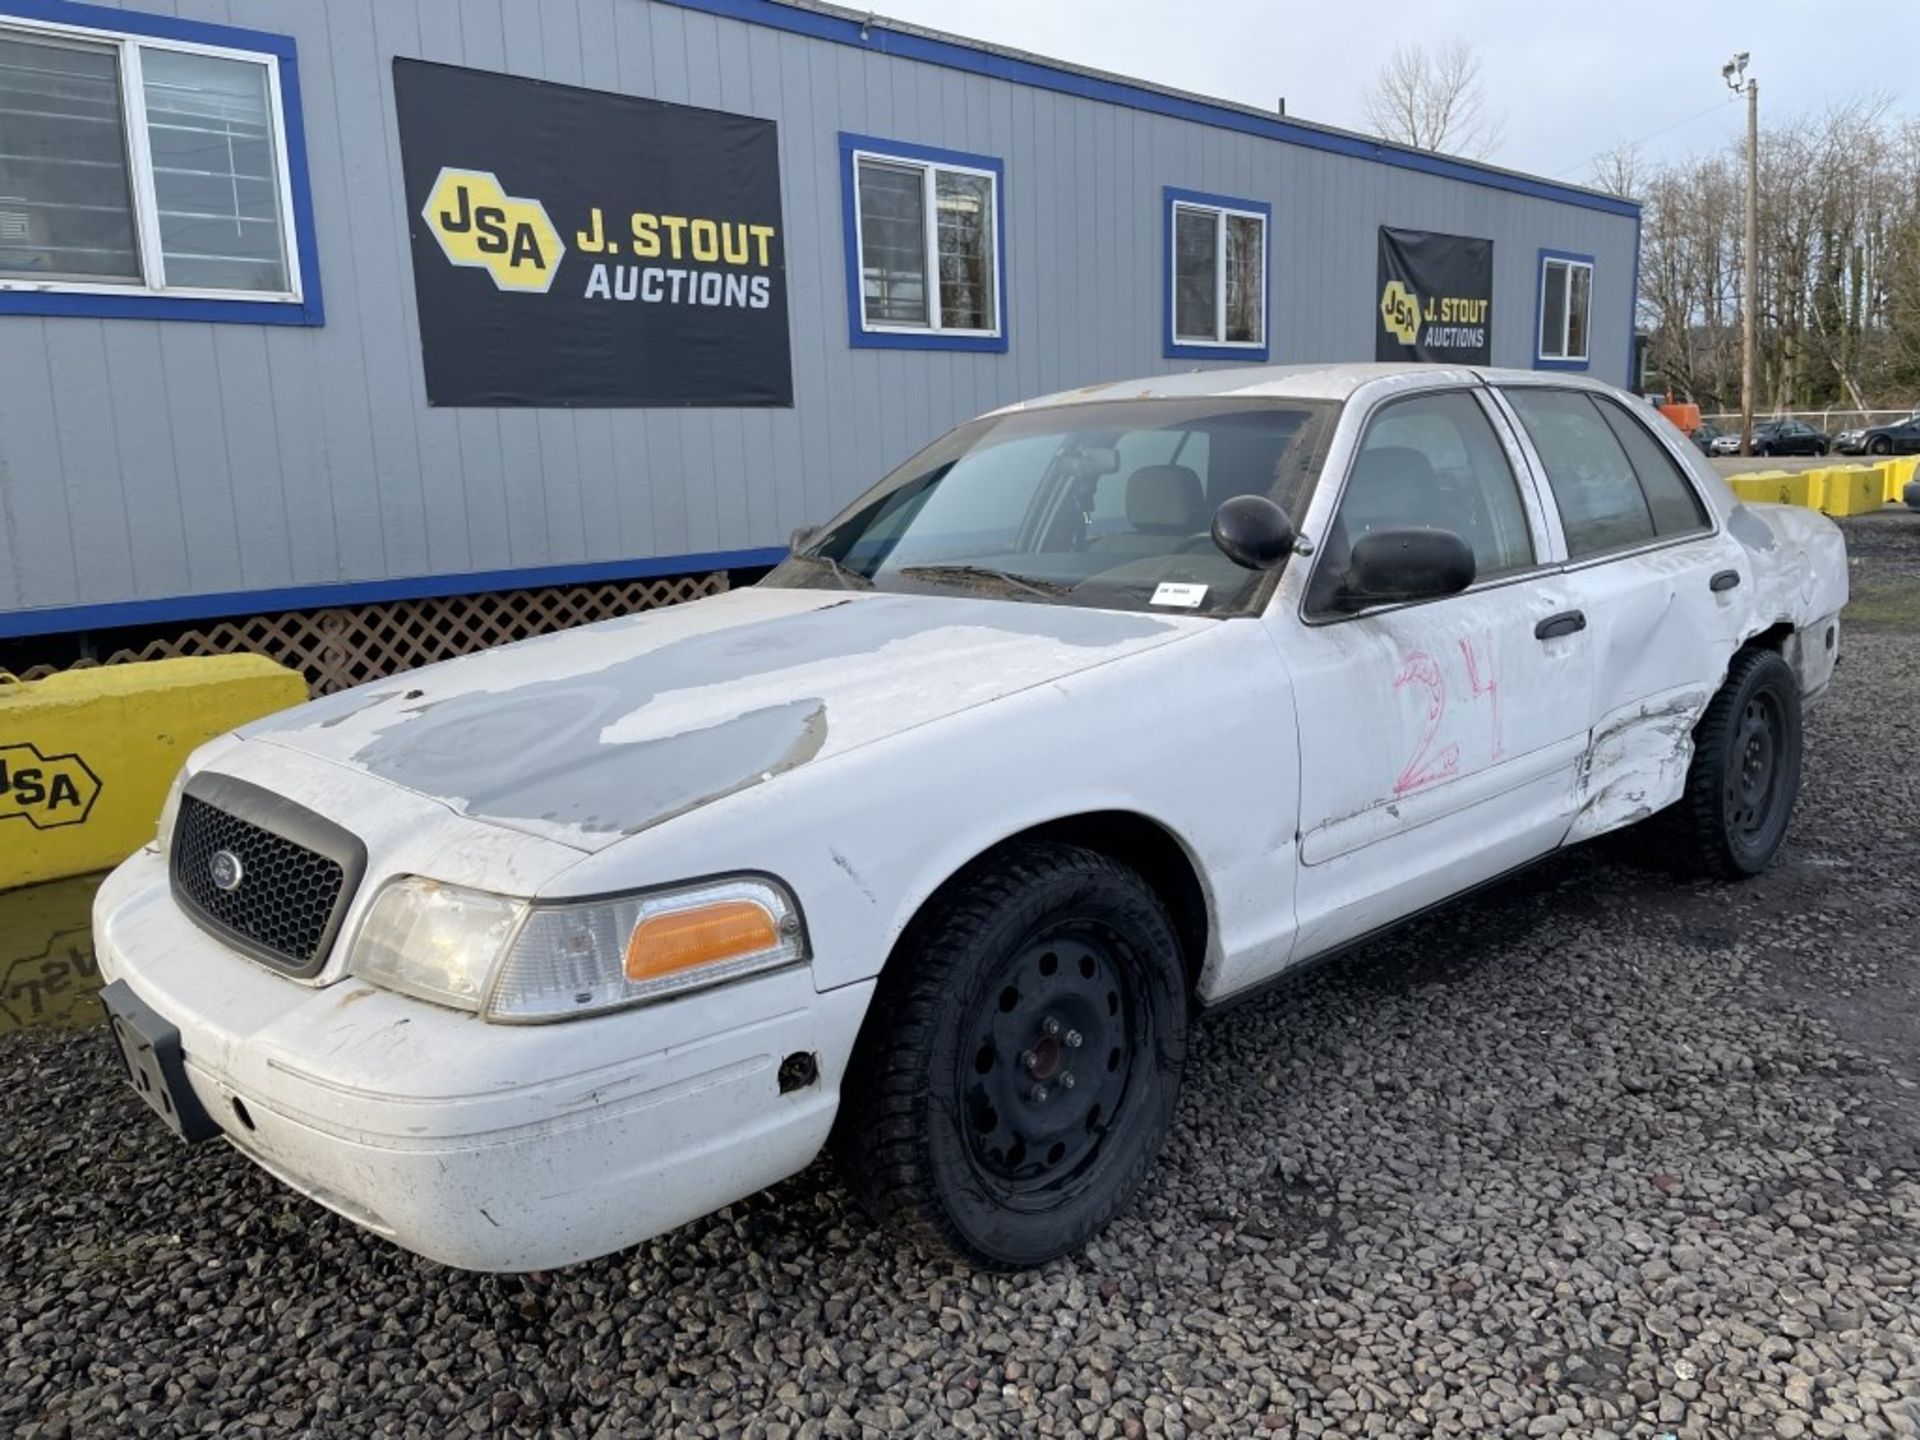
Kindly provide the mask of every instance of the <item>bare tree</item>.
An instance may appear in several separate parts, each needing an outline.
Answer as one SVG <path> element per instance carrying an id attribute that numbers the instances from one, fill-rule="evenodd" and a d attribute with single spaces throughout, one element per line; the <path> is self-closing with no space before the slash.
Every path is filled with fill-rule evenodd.
<path id="1" fill-rule="evenodd" d="M 1432 55 L 1419 45 L 1398 45 L 1377 73 L 1363 103 L 1367 123 L 1381 138 L 1423 149 L 1485 160 L 1499 147 L 1503 123 L 1488 110 L 1478 57 L 1464 41 L 1454 41 Z"/>
<path id="2" fill-rule="evenodd" d="M 1592 161 L 1591 183 L 1594 188 L 1622 198 L 1640 198 L 1647 180 L 1637 145 L 1623 144 L 1597 154 Z"/>

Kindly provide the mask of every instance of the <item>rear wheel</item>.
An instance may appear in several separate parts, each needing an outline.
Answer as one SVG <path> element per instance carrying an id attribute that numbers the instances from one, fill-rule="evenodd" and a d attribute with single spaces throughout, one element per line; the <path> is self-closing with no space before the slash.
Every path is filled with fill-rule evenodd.
<path id="1" fill-rule="evenodd" d="M 1784 839 L 1797 794 L 1801 763 L 1801 716 L 1798 680 L 1790 666 L 1773 651 L 1746 648 L 1735 655 L 1726 680 L 1694 730 L 1695 751 L 1682 800 L 1667 815 L 1672 857 L 1690 872 L 1726 879 L 1746 879 L 1763 872 Z"/>
<path id="2" fill-rule="evenodd" d="M 842 1174 L 864 1208 L 932 1249 L 995 1268 L 1031 1267 L 1078 1248 L 1106 1225 L 1130 1198 L 1164 1140 L 1184 1063 L 1187 1029 L 1186 987 L 1179 943 L 1164 906 L 1135 872 L 1104 856 L 1066 844 L 1024 843 L 1002 851 L 965 873 L 916 920 L 879 986 L 843 1087 L 833 1146 Z"/>

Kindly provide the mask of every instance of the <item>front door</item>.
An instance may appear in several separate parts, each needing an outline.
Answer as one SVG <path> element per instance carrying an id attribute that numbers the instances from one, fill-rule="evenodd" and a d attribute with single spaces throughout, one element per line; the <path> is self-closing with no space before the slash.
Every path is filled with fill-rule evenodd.
<path id="1" fill-rule="evenodd" d="M 1300 605 L 1269 615 L 1296 696 L 1301 752 L 1297 959 L 1351 940 L 1554 848 L 1568 829 L 1590 722 L 1589 645 L 1566 581 L 1551 564 L 1550 541 L 1530 484 L 1521 485 L 1517 445 L 1486 391 L 1461 387 L 1389 401 L 1370 416 Z M 1355 610 L 1342 593 L 1351 545 L 1368 531 L 1423 526 L 1452 530 L 1471 544 L 1476 580 L 1465 592 L 1426 602 Z"/>

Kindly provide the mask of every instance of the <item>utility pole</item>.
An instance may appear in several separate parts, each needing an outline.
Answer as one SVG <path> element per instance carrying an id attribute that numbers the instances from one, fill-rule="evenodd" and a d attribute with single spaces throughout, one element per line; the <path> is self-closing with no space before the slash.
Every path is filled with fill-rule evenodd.
<path id="1" fill-rule="evenodd" d="M 1752 454 L 1755 376 L 1757 255 L 1757 80 L 1745 78 L 1750 53 L 1741 51 L 1722 67 L 1723 79 L 1736 94 L 1744 88 L 1747 99 L 1746 182 L 1744 228 L 1744 266 L 1742 340 L 1741 432 L 1740 454 L 1745 457 Z"/>

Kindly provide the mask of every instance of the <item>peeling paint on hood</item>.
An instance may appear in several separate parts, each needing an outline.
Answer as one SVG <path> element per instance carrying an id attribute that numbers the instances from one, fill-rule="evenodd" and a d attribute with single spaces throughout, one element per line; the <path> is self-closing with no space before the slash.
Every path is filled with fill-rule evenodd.
<path id="1" fill-rule="evenodd" d="M 317 755 L 441 801 L 458 812 L 591 850 L 786 772 L 1047 682 L 1205 630 L 1222 621 L 946 596 L 843 593 L 759 587 L 544 637 L 432 667 L 272 716 L 241 731 L 244 737 Z"/>

